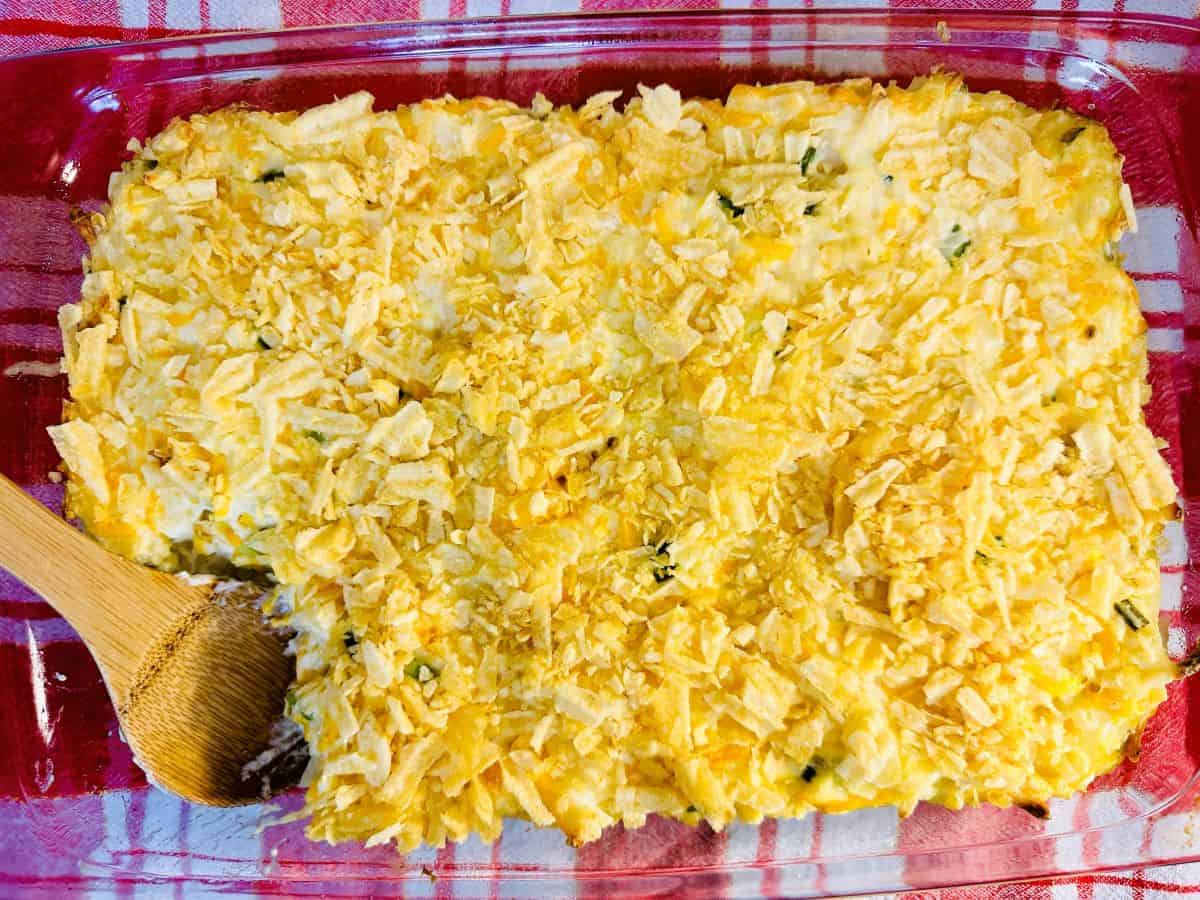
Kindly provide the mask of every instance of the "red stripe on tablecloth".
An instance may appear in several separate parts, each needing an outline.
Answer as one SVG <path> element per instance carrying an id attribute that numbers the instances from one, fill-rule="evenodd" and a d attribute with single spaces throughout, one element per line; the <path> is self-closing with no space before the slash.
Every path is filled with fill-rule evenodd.
<path id="1" fill-rule="evenodd" d="M 447 842 L 443 847 L 439 848 L 436 854 L 434 866 L 434 871 L 438 879 L 434 885 L 434 900 L 454 900 L 454 883 L 448 878 L 442 879 L 443 874 L 452 876 L 457 868 L 455 843 Z"/>
<path id="2" fill-rule="evenodd" d="M 1028 10 L 1034 8 L 1034 0 L 972 0 L 971 4 L 962 4 L 974 8 L 1001 10 Z M 898 9 L 928 9 L 935 5 L 925 0 L 892 0 L 891 7 Z M 953 10 L 956 4 L 946 2 L 943 6 Z"/>
<path id="3" fill-rule="evenodd" d="M 488 900 L 499 900 L 500 894 L 500 874 L 503 861 L 503 852 L 502 848 L 503 834 L 501 833 L 493 843 L 490 849 L 490 871 L 488 889 Z"/>
<path id="4" fill-rule="evenodd" d="M 52 607 L 45 603 L 37 600 L 31 602 L 27 600 L 0 600 L 0 618 L 10 618 L 28 621 L 62 618 Z"/>
<path id="5" fill-rule="evenodd" d="M 1088 807 L 1088 798 L 1085 793 L 1075 805 L 1075 811 L 1072 820 L 1072 827 L 1078 832 L 1085 832 L 1081 856 L 1083 864 L 1089 866 L 1094 864 L 1093 856 L 1088 845 L 1088 839 L 1093 838 L 1092 834 L 1085 834 L 1092 825 L 1091 811 Z M 1079 900 L 1092 900 L 1092 883 L 1079 881 L 1075 888 L 1079 893 Z"/>
<path id="6" fill-rule="evenodd" d="M 144 830 L 148 791 L 142 790 L 128 793 L 125 809 L 125 830 L 131 847 L 137 850 L 128 854 L 128 860 L 125 865 L 125 871 L 131 874 L 139 873 L 143 870 L 145 853 L 139 849 L 144 846 Z M 117 895 L 121 897 L 134 897 L 134 885 L 132 881 L 124 879 L 117 884 Z"/>
<path id="7" fill-rule="evenodd" d="M 60 333 L 56 327 L 48 325 L 26 325 L 0 325 L 0 346 L 5 346 L 18 353 L 24 353 L 30 357 L 56 353 L 61 347 Z"/>
<path id="8" fill-rule="evenodd" d="M 6 325 L 19 324 L 24 316 L 24 324 L 35 324 L 57 331 L 57 313 L 62 304 L 77 301 L 83 276 L 77 272 L 66 275 L 56 275 L 18 271 L 0 271 L 0 322 Z"/>
<path id="9" fill-rule="evenodd" d="M 1079 797 L 1075 812 L 1075 824 L 1082 823 L 1078 830 L 1084 831 L 1082 842 L 1082 857 L 1084 865 L 1090 868 L 1100 864 L 1100 858 L 1101 836 L 1099 832 L 1090 830 L 1092 825 L 1092 806 L 1095 801 L 1095 796 L 1091 793 L 1086 793 Z M 1081 900 L 1089 900 L 1084 895 L 1081 887 Z"/>
<path id="10" fill-rule="evenodd" d="M 190 849 L 188 834 L 190 818 L 191 803 L 181 802 L 175 845 L 179 854 L 183 878 L 175 879 L 173 885 L 173 896 L 178 900 L 184 900 L 185 881 L 192 873 Z"/>
<path id="11" fill-rule="evenodd" d="M 721 6 L 719 0 L 581 0 L 580 9 L 585 12 L 608 11 L 682 10 L 694 10 L 717 9 Z"/>
<path id="12" fill-rule="evenodd" d="M 1143 315 L 1149 327 L 1160 328 L 1184 328 L 1184 313 L 1181 311 L 1143 311 Z"/>
<path id="13" fill-rule="evenodd" d="M 812 829 L 810 852 L 810 859 L 821 860 L 823 852 L 824 813 L 819 813 L 811 813 Z M 826 867 L 823 863 L 817 865 L 814 889 L 818 896 L 825 892 L 827 877 Z"/>
<path id="14" fill-rule="evenodd" d="M 804 55 L 804 64 L 811 70 L 815 69 L 815 52 L 813 43 L 816 37 L 816 24 L 810 19 L 805 22 L 805 39 L 811 43 L 805 48 Z M 810 10 L 813 6 L 813 0 L 804 0 L 804 7 Z"/>
<path id="15" fill-rule="evenodd" d="M 167 0 L 147 0 L 147 7 L 148 21 L 151 28 L 161 28 L 165 26 Z"/>
<path id="16" fill-rule="evenodd" d="M 65 267 L 61 269 L 34 263 L 14 263 L 0 262 L 0 272 L 26 273 L 35 275 L 62 276 L 75 276 L 82 277 L 80 266 Z"/>
<path id="17" fill-rule="evenodd" d="M 32 12 L 46 12 L 47 15 L 36 17 L 51 21 L 56 21 L 88 28 L 102 27 L 110 23 L 120 22 L 120 12 L 118 0 L 55 0 L 51 3 L 27 0 L 23 2 L 10 2 L 6 7 L 17 12 L 22 8 Z M 0 32 L 7 20 L 0 16 Z"/>
<path id="18" fill-rule="evenodd" d="M 1056 55 L 1050 59 L 1046 67 L 1048 81 L 1057 83 L 1058 75 L 1061 65 L 1061 57 Z M 1070 23 L 1063 21 L 1058 24 L 1057 28 L 1059 39 L 1065 43 L 1070 43 L 1071 28 Z M 1078 0 L 1062 0 L 1062 7 L 1065 12 L 1068 8 L 1069 3 L 1074 10 L 1078 8 Z"/>
<path id="19" fill-rule="evenodd" d="M 70 204 L 58 200 L 8 194 L 0 196 L 0 266 L 13 271 L 24 270 L 55 275 L 81 276 L 80 260 L 87 252 L 86 244 L 68 223 Z"/>
<path id="20" fill-rule="evenodd" d="M 775 819 L 765 819 L 759 824 L 758 839 L 758 844 L 755 857 L 755 864 L 762 872 L 760 891 L 762 895 L 769 897 L 777 895 L 779 890 L 779 871 L 770 865 L 775 860 L 778 824 Z"/>
<path id="21" fill-rule="evenodd" d="M 21 430 L 20 440 L 13 440 L 12 432 L 8 431 L 8 439 L 0 440 L 0 472 L 21 484 L 46 484 L 48 474 L 60 461 L 44 426 L 60 421 L 65 380 L 62 376 L 53 378 L 0 376 L 0 422 L 13 423 L 8 427 Z M 26 347 L 0 346 L 0 373 L 15 363 L 34 359 L 51 363 L 61 353 L 57 347 L 47 346 L 36 350 Z"/>
<path id="22" fill-rule="evenodd" d="M 143 28 L 129 28 L 116 24 L 65 22 L 51 19 L 35 18 L 0 18 L 0 35 L 13 37 L 42 36 L 71 39 L 78 44 L 99 41 L 135 41 L 193 34 L 191 30 L 165 27 L 165 13 L 157 26 L 152 18 L 150 26 Z"/>
<path id="23" fill-rule="evenodd" d="M 1139 870 L 1133 874 L 1131 884 L 1132 896 L 1132 900 L 1143 900 L 1144 896 L 1144 883 L 1145 877 L 1144 870 Z"/>
<path id="24" fill-rule="evenodd" d="M 751 28 L 750 43 L 750 60 L 753 67 L 765 66 L 769 65 L 770 59 L 768 45 L 770 34 L 770 27 L 763 19 L 755 19 Z M 768 10 L 768 0 L 752 0 L 751 7 L 756 10 Z"/>
<path id="25" fill-rule="evenodd" d="M 1170 465 L 1177 484 L 1183 484 L 1185 451 L 1181 437 L 1188 427 L 1187 418 L 1181 405 L 1185 400 L 1186 387 L 1183 354 L 1176 352 L 1149 352 L 1148 357 L 1148 369 L 1147 376 L 1151 389 L 1151 401 L 1145 408 L 1145 416 L 1147 425 L 1155 435 L 1165 439 L 1169 445 L 1163 452 L 1163 457 Z"/>
<path id="26" fill-rule="evenodd" d="M 1083 876 L 1079 879 L 1081 883 L 1086 881 L 1091 884 L 1109 886 L 1131 886 L 1136 883 L 1143 891 L 1148 890 L 1169 893 L 1185 893 L 1190 894 L 1200 892 L 1200 885 L 1179 884 L 1146 878 L 1144 870 L 1138 870 L 1130 875 L 1110 875 L 1098 874 Z M 1055 882 L 1046 882 L 1050 884 Z"/>
<path id="27" fill-rule="evenodd" d="M 1051 896 L 1048 888 L 1028 882 L 1003 885 L 986 885 L 979 887 L 950 888 L 941 890 L 911 891 L 896 895 L 904 900 L 986 900 L 1041 900 L 1046 900 Z"/>
<path id="28" fill-rule="evenodd" d="M 0 295 L 0 324 L 9 325 L 38 325 L 52 327 L 57 327 L 58 307 L 25 305 L 8 308 Z M 0 267 L 0 291 L 12 284 L 12 280 L 6 277 L 6 273 Z"/>

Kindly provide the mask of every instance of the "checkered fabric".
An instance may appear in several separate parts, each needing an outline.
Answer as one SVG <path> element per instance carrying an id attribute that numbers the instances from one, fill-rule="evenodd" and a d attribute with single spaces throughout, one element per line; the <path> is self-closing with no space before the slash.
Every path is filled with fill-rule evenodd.
<path id="1" fill-rule="evenodd" d="M 1176 808 L 1147 822 L 1138 798 L 1153 796 L 1153 784 L 1107 777 L 1085 796 L 1055 802 L 1045 821 L 985 808 L 954 813 L 928 808 L 902 822 L 891 808 L 733 827 L 721 834 L 660 820 L 633 834 L 614 829 L 601 840 L 575 851 L 556 833 L 513 822 L 490 847 L 477 840 L 398 858 L 390 848 L 360 850 L 309 844 L 299 823 L 261 828 L 261 809 L 217 810 L 191 806 L 148 786 L 119 735 L 96 668 L 68 625 L 24 586 L 0 572 L 0 893 L 189 896 L 214 888 L 276 896 L 295 891 L 416 896 L 610 896 L 622 883 L 603 873 L 656 867 L 692 871 L 683 888 L 689 896 L 785 896 L 799 892 L 852 893 L 865 869 L 880 883 L 928 884 L 921 854 L 980 841 L 1002 841 L 1013 867 L 977 867 L 969 853 L 951 880 L 966 883 L 1013 872 L 1093 870 L 1083 877 L 947 890 L 955 898 L 1159 898 L 1200 892 L 1200 863 L 1101 873 L 1127 860 L 1200 858 L 1200 814 Z M 632 9 L 776 8 L 775 2 L 727 3 L 705 0 L 117 0 L 0 0 L 0 56 L 103 43 L 219 31 L 364 22 Z M 0 469 L 52 508 L 61 509 L 62 489 L 47 477 L 58 461 L 41 425 L 57 420 L 65 384 L 37 368 L 56 362 L 61 349 L 53 310 L 78 290 L 80 246 L 55 225 L 67 219 L 68 201 L 0 187 L 0 371 Z M 1172 445 L 1167 454 L 1181 477 L 1182 453 L 1200 453 L 1187 439 L 1192 380 L 1191 303 L 1200 303 L 1200 260 L 1185 233 L 1184 200 L 1151 178 L 1134 186 L 1141 228 L 1123 247 L 1147 317 L 1154 401 L 1148 413 L 1152 427 Z M 911 0 L 808 1 L 794 6 L 1099 11 L 1200 18 L 1200 0 L 950 0 L 917 4 Z M 1183 612 L 1199 602 L 1187 547 L 1200 539 L 1191 522 L 1169 526 L 1163 559 L 1163 625 L 1172 654 L 1180 657 L 1195 635 L 1184 627 Z M 1146 740 L 1176 749 L 1149 748 L 1165 770 L 1194 772 L 1200 753 L 1200 720 L 1188 728 L 1188 710 L 1200 709 L 1200 693 L 1176 685 Z M 1139 67 L 1200 70 L 1200 61 L 1171 58 L 1176 51 L 1134 41 L 1117 52 Z M 680 885 L 668 879 L 629 885 L 629 890 L 676 896 Z M 880 60 L 862 52 L 850 66 L 866 72 Z M 871 858 L 853 866 L 837 861 L 858 855 Z M 1182 131 L 1167 138 L 1187 149 Z"/>

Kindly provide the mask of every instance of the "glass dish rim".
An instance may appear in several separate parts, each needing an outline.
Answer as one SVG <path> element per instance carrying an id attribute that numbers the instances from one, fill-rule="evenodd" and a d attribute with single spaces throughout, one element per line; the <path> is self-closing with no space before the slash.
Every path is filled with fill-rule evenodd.
<path id="1" fill-rule="evenodd" d="M 1098 25 L 1167 27 L 1200 36 L 1200 19 L 1155 13 L 1091 10 L 1011 9 L 912 7 L 900 8 L 849 6 L 809 8 L 750 8 L 617 10 L 597 10 L 429 19 L 392 19 L 368 22 L 292 26 L 275 29 L 226 30 L 186 32 L 145 39 L 131 39 L 18 53 L 0 57 L 0 67 L 12 63 L 33 61 L 45 57 L 65 57 L 79 54 L 100 55 L 144 52 L 198 44 L 215 45 L 264 39 L 298 40 L 305 37 L 331 37 L 354 33 L 366 38 L 392 30 L 465 32 L 474 27 L 504 38 L 525 28 L 562 23 L 575 25 L 620 22 L 658 23 L 677 20 L 684 23 L 711 20 L 767 19 L 780 20 L 833 20 L 861 17 L 861 24 L 916 25 L 939 20 L 1030 22 L 1080 22 Z M 829 40 L 814 36 L 790 41 L 799 46 L 828 44 Z M 936 33 L 916 45 L 943 46 Z M 892 42 L 865 40 L 860 43 L 887 48 Z"/>
<path id="2" fill-rule="evenodd" d="M 413 47 L 375 47 L 376 39 L 430 33 L 438 40 L 464 39 L 464 45 L 443 45 L 441 55 L 449 57 L 536 46 L 538 36 L 559 47 L 593 31 L 612 31 L 615 37 L 629 39 L 627 44 L 614 43 L 614 49 L 637 49 L 672 40 L 659 30 L 665 24 L 723 26 L 762 21 L 793 24 L 809 21 L 886 29 L 882 35 L 848 40 L 813 35 L 787 40 L 793 47 L 891 47 L 897 42 L 889 38 L 896 30 L 929 29 L 929 36 L 918 41 L 904 40 L 904 46 L 937 48 L 942 45 L 931 27 L 938 19 L 963 28 L 998 26 L 1015 35 L 1057 23 L 1085 23 L 1096 28 L 1146 26 L 1167 30 L 1179 38 L 1200 36 L 1200 21 L 1150 13 L 1122 13 L 1087 11 L 1021 10 L 849 7 L 813 9 L 753 9 L 608 11 L 429 20 L 396 20 L 260 30 L 193 33 L 12 55 L 0 61 L 0 68 L 45 57 L 96 56 L 112 58 L 113 69 L 93 86 L 98 89 L 123 87 L 118 77 L 121 66 L 133 66 L 166 50 L 204 46 L 213 69 L 192 72 L 189 77 L 203 77 L 221 71 L 238 71 L 238 58 L 259 53 L 274 54 L 301 51 L 347 51 L 347 61 L 413 56 Z M 825 857 L 661 867 L 643 870 L 559 868 L 536 873 L 518 867 L 501 869 L 505 877 L 542 882 L 567 878 L 582 882 L 604 881 L 617 877 L 651 878 L 783 868 L 799 864 L 822 865 L 887 858 L 935 857 L 941 854 L 1045 842 L 1120 828 L 1128 819 L 1079 830 L 1023 835 L 1001 842 L 959 844 L 933 849 L 906 849 Z M 1178 802 L 1200 783 L 1199 768 L 1183 781 L 1176 795 L 1130 818 L 1152 818 Z M 1184 862 L 1200 859 L 1200 850 L 1182 857 L 1147 855 L 1146 861 Z M 1057 878 L 1082 869 L 1054 868 L 1050 861 L 1044 871 Z M 937 887 L 998 882 L 938 880 Z M 1023 872 L 1003 881 L 1018 881 L 1045 876 Z M 272 40 L 275 46 L 251 49 L 246 42 Z M 1122 863 L 1090 869 L 1107 872 L 1129 867 Z M 631 27 L 635 23 L 652 33 L 641 39 Z M 1072 55 L 1079 51 L 1051 47 L 1044 49 Z M 476 877 L 461 869 L 451 879 Z M 546 33 L 556 25 L 567 29 L 560 33 Z M 351 875 L 351 881 L 376 881 Z M 288 880 L 290 884 L 304 884 L 306 879 Z M 674 43 L 686 50 L 687 39 Z"/>

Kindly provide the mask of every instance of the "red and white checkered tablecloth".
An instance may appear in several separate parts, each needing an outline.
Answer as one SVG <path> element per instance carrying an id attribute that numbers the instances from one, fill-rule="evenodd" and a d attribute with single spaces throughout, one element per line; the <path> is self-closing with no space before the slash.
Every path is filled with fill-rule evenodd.
<path id="1" fill-rule="evenodd" d="M 886 8 L 991 9 L 1112 11 L 1200 18 L 1200 0 L 893 0 L 804 0 L 791 4 L 774 0 L 614 0 L 267 0 L 0 0 L 0 56 L 92 44 L 205 32 L 415 19 L 433 19 L 607 10 L 753 8 L 847 6 Z M 189 835 L 204 833 L 204 813 L 144 787 L 140 780 L 117 779 L 119 789 L 106 798 L 86 797 L 89 784 L 79 784 L 81 815 L 105 831 L 101 840 L 118 854 L 122 847 L 157 846 L 187 855 Z M 1200 895 L 1199 863 L 1057 880 L 946 891 L 943 896 L 955 898 L 1043 898 L 1057 900 L 1124 898 L 1161 900 L 1178 895 Z M 5 619 L 7 598 L 28 592 L 0 571 L 0 648 L 29 646 L 32 661 L 35 639 L 55 641 L 54 628 L 68 631 L 62 622 L 50 619 L 28 624 L 15 614 Z M 80 720 L 80 734 L 114 745 L 105 710 L 73 708 L 67 696 L 58 713 Z M 794 839 L 794 823 L 765 823 L 752 833 L 757 846 L 748 852 L 770 855 L 778 842 Z M 805 838 L 813 852 L 831 855 L 843 840 L 851 853 L 856 836 L 815 828 Z M 49 673 L 72 672 L 81 664 L 68 652 L 49 649 L 36 657 Z M 0 854 L 27 853 L 34 835 L 0 827 Z M 21 712 L 0 708 L 0 735 L 21 728 L 55 727 L 40 719 L 23 722 Z M 733 842 L 746 839 L 737 835 L 712 840 L 712 847 L 691 847 L 718 863 Z M 1193 826 L 1200 826 L 1200 813 L 1173 816 L 1172 835 L 1190 834 Z M 16 784 L 14 773 L 4 772 L 5 748 L 0 746 L 0 822 L 5 822 L 6 777 Z M 51 506 L 60 502 L 61 493 L 54 485 L 28 486 Z M 1085 847 L 1081 838 L 1080 860 L 1105 862 L 1105 847 Z M 0 208 L 0 221 L 38 213 L 37 202 L 22 210 Z M 0 259 L 20 262 L 21 246 L 0 247 Z M 121 889 L 99 879 L 93 892 L 102 897 Z M 763 892 L 787 894 L 787 888 L 764 877 Z M 109 773 L 129 767 L 129 759 L 114 754 Z M 893 816 L 879 816 L 880 829 L 898 829 Z M 428 854 L 431 865 L 455 850 Z M 66 251 L 62 263 L 69 269 L 78 263 Z M 34 342 L 49 344 L 57 339 L 49 332 Z M 40 449 L 36 466 L 45 466 L 46 448 Z M 1081 803 L 1075 813 L 1086 820 L 1088 813 Z M 189 894 L 190 888 L 175 885 L 175 894 Z M 442 888 L 434 894 L 452 896 L 453 889 Z M 10 459 L 0 446 L 0 464 Z M 1156 313 L 1151 310 L 1152 344 Z M 146 896 L 158 896 L 152 884 Z M 0 245 L 10 237 L 0 232 Z M 1148 831 L 1143 840 L 1158 839 Z M 52 781 L 54 773 L 40 773 Z"/>

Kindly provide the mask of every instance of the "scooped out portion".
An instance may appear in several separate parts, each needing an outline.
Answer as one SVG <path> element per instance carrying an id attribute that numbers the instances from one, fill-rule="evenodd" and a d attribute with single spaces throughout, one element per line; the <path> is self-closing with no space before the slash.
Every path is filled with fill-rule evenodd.
<path id="1" fill-rule="evenodd" d="M 1035 111 L 1000 93 L 970 94 L 956 76 L 938 75 L 901 87 L 860 81 L 734 88 L 726 101 L 685 99 L 667 85 L 595 96 L 579 108 L 446 98 L 374 113 L 365 92 L 298 114 L 232 108 L 171 123 L 112 178 L 108 209 L 96 215 L 81 302 L 61 312 L 72 401 L 52 435 L 69 469 L 68 506 L 108 548 L 163 569 L 262 571 L 277 581 L 271 615 L 296 631 L 296 677 L 288 704 L 311 749 L 305 811 L 313 838 L 413 845 L 499 835 L 503 816 L 520 816 L 587 842 L 616 822 L 638 827 L 650 812 L 714 824 L 886 804 L 1036 804 L 1077 790 L 1114 765 L 1160 701 L 1173 671 L 1157 630 L 1159 532 L 1174 514 L 1175 484 L 1141 412 L 1149 397 L 1144 319 L 1113 244 L 1135 221 L 1119 158 L 1102 126 L 1063 110 Z"/>

